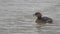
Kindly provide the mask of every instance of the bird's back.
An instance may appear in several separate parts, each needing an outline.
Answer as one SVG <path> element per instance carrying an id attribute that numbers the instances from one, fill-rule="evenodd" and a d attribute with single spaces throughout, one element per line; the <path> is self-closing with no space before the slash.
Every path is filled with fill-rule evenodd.
<path id="1" fill-rule="evenodd" d="M 42 17 L 42 21 L 49 23 L 52 23 L 52 19 L 47 17 Z"/>
<path id="2" fill-rule="evenodd" d="M 46 21 L 51 18 L 46 17 L 42 17 L 43 22 L 44 21 Z"/>

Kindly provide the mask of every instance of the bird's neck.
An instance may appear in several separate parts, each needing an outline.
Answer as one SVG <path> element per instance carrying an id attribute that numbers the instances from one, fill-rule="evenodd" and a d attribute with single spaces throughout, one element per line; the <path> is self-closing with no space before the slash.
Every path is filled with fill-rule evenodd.
<path id="1" fill-rule="evenodd" d="M 43 18 L 41 16 L 36 18 L 39 19 L 39 20 Z"/>

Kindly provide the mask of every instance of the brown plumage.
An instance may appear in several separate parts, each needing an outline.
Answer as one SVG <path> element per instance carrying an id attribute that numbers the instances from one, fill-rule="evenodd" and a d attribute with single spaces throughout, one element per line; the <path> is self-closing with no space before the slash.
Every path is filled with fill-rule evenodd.
<path id="1" fill-rule="evenodd" d="M 34 14 L 37 18 L 35 22 L 39 24 L 41 23 L 44 24 L 42 23 L 46 24 L 44 23 L 50 23 L 50 25 L 53 21 L 51 18 L 47 17 L 42 17 L 42 14 L 39 12 L 37 12 Z"/>

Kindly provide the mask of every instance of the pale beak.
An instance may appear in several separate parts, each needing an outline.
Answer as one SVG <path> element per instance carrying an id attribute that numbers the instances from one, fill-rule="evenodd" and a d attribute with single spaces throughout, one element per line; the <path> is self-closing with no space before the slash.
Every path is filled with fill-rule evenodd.
<path id="1" fill-rule="evenodd" d="M 33 18 L 35 15 L 36 14 L 33 14 Z"/>

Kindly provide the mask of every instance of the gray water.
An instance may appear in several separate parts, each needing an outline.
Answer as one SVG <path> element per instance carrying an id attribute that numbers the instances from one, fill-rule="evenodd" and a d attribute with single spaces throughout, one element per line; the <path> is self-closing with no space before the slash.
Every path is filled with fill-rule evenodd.
<path id="1" fill-rule="evenodd" d="M 60 0 L 0 0 L 0 34 L 60 34 Z M 45 26 L 40 27 L 40 25 L 38 26 L 35 22 L 34 23 L 35 19 L 33 16 L 34 13 L 38 11 L 40 12 L 44 15 L 42 16 L 47 16 L 52 18 L 54 22 L 52 23 L 54 24 L 45 24 Z"/>

